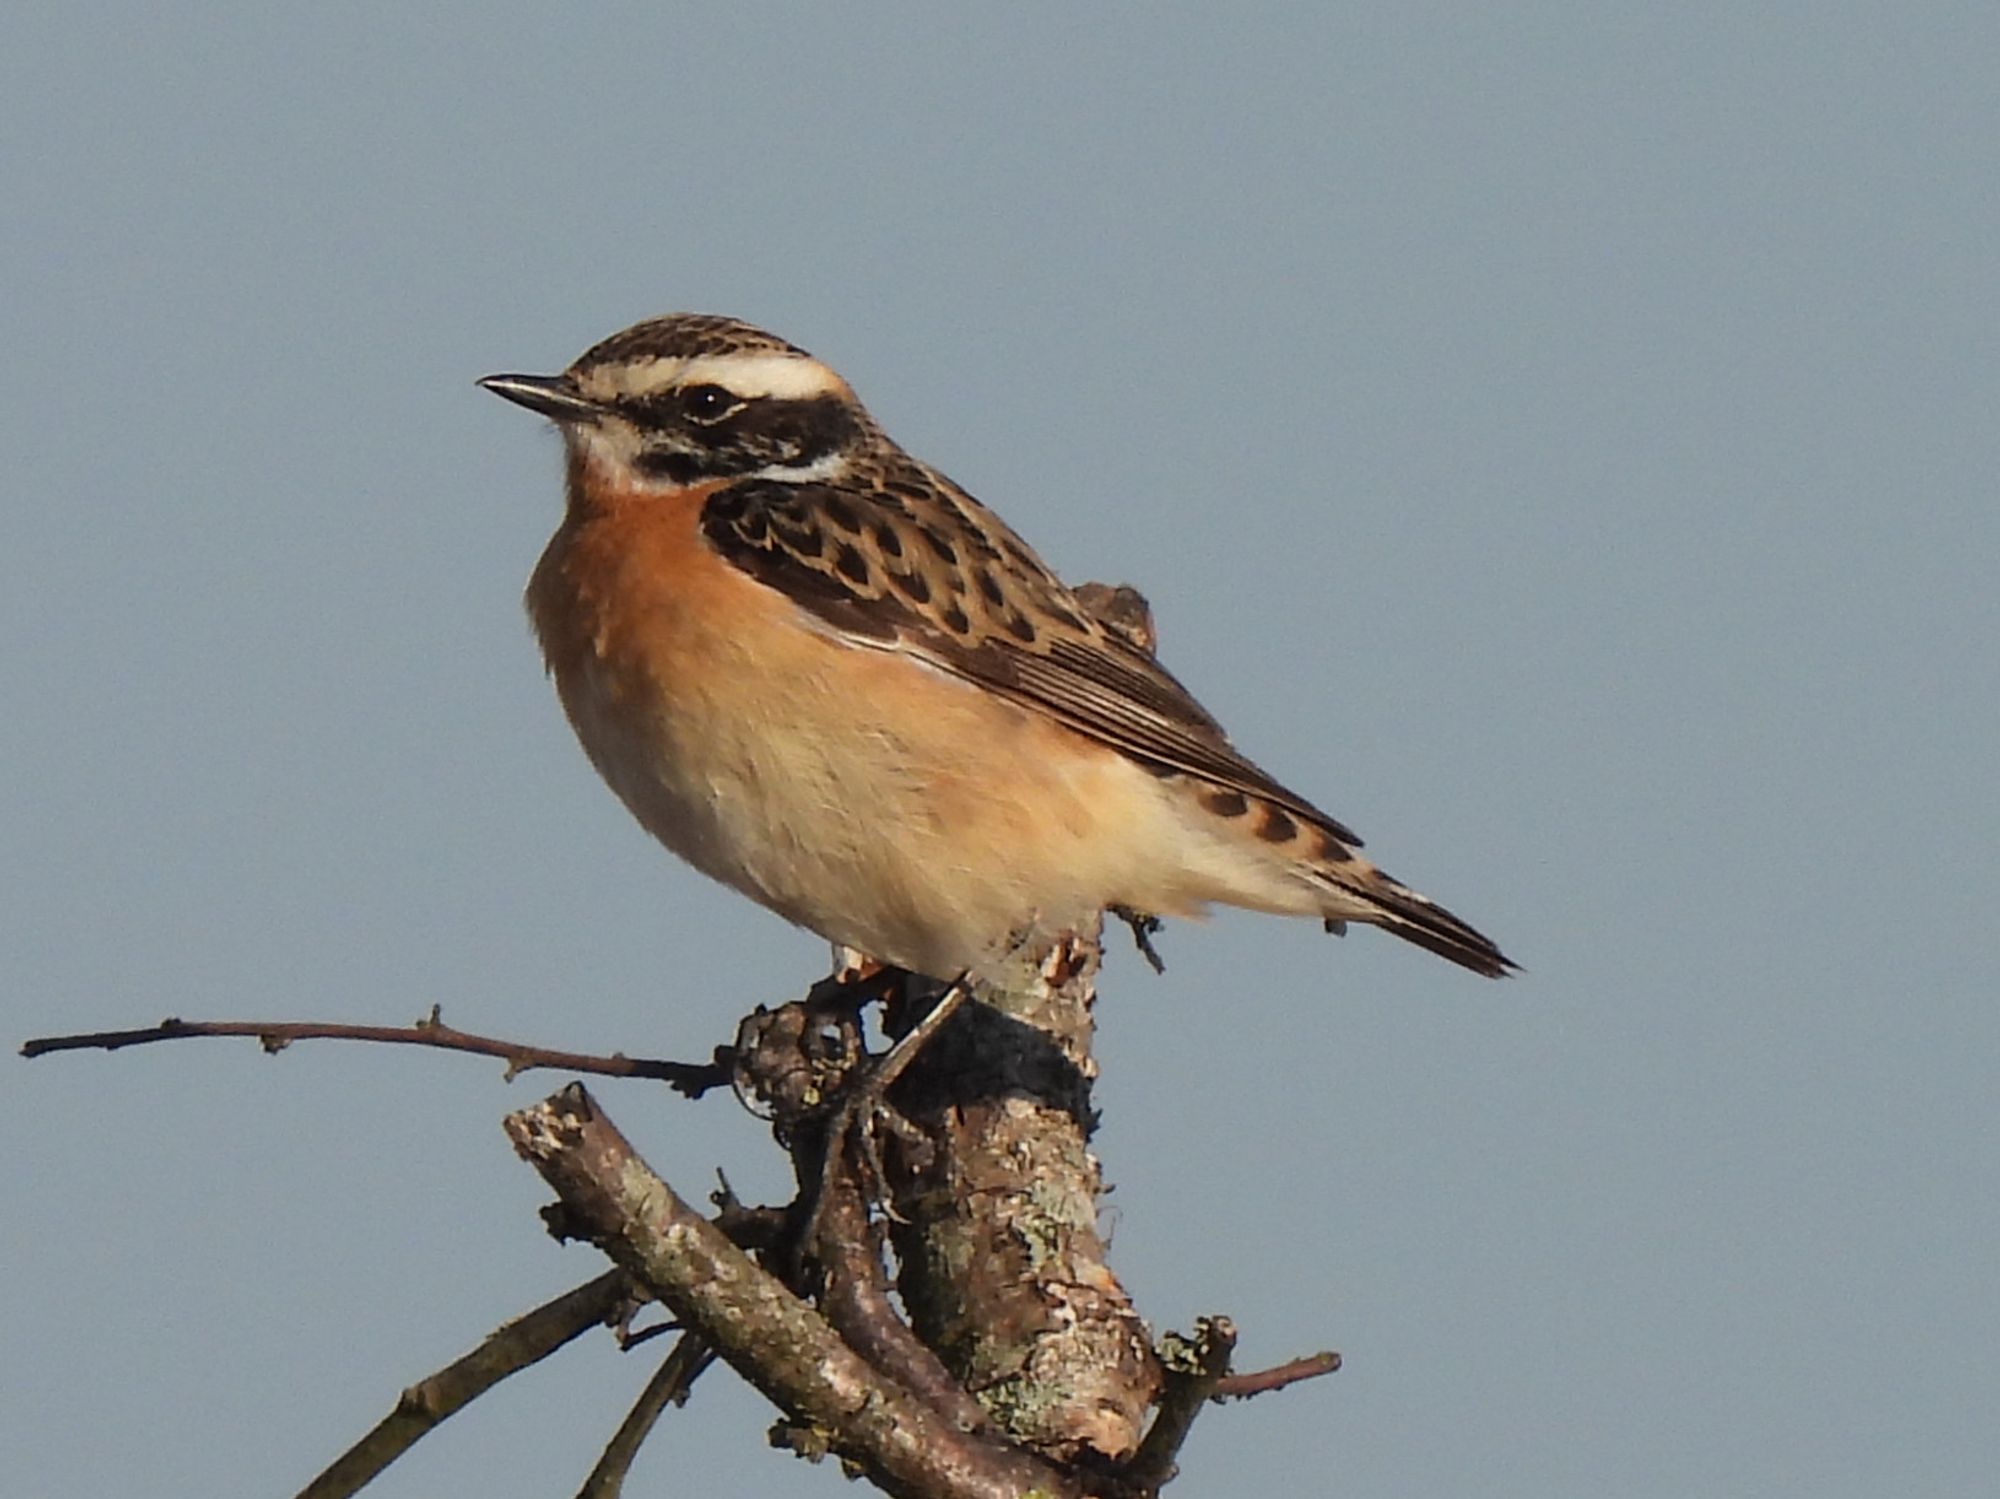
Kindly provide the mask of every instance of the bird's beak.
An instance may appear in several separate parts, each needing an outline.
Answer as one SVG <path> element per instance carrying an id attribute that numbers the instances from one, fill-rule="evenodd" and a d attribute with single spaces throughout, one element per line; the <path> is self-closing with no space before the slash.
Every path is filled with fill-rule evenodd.
<path id="1" fill-rule="evenodd" d="M 594 420 L 603 414 L 604 407 L 581 394 L 569 375 L 545 376 L 518 374 L 494 374 L 476 382 L 482 387 L 508 400 L 560 423 L 574 423 Z"/>

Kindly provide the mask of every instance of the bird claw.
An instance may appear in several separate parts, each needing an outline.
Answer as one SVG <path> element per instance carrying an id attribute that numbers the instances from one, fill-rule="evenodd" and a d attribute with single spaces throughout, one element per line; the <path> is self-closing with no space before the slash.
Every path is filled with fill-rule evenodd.
<path id="1" fill-rule="evenodd" d="M 1163 974 L 1165 970 L 1164 962 L 1151 941 L 1152 935 L 1164 930 L 1164 923 L 1159 916 L 1121 905 L 1107 907 L 1108 912 L 1130 928 L 1135 946 L 1156 973 Z"/>

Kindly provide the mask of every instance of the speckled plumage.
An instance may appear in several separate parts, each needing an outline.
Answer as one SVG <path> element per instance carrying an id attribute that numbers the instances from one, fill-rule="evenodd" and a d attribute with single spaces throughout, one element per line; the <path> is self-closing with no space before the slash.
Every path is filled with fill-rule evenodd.
<path id="1" fill-rule="evenodd" d="M 1138 634 L 1094 614 L 991 510 L 893 444 L 835 373 L 788 342 L 731 319 L 681 314 L 640 324 L 595 346 L 559 377 L 491 376 L 489 388 L 558 420 L 569 450 L 569 511 L 530 583 L 529 606 L 564 705 L 594 764 L 646 827 L 696 866 L 829 939 L 941 978 L 978 965 L 1029 930 L 1066 928 L 1108 906 L 1190 915 L 1212 901 L 1381 926 L 1478 972 L 1498 976 L 1513 967 L 1487 937 L 1363 859 L 1357 836 L 1240 755 L 1220 726 L 1142 646 Z"/>

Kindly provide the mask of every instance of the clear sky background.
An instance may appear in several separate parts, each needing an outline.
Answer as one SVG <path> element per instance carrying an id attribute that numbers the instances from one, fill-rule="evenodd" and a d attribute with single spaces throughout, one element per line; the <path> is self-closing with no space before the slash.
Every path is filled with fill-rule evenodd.
<path id="1" fill-rule="evenodd" d="M 82 5 L 16 11 L 0 51 L 0 425 L 8 466 L 0 573 L 0 1000 L 10 1037 L 207 1015 L 452 1022 L 548 1043 L 694 1058 L 823 970 L 823 945 L 672 862 L 598 785 L 555 708 L 517 601 L 558 505 L 557 441 L 471 382 L 492 370 L 550 370 L 629 321 L 677 308 L 732 312 L 783 333 L 844 371 L 895 436 L 998 508 L 1067 576 L 1136 582 L 1155 602 L 1167 660 L 1262 763 L 1359 829 L 1389 867 L 1492 931 L 1529 972 L 1493 986 L 1385 937 L 1234 913 L 1166 934 L 1164 979 L 1116 949 L 1099 1012 L 1115 1264 L 1158 1329 L 1232 1313 L 1247 1367 L 1337 1346 L 1340 1375 L 1205 1418 L 1185 1458 L 1189 1495 L 1975 1495 L 2000 1471 L 2000 1143 L 1996 1143 L 2000 650 L 1995 12 L 1986 4 L 1029 6 L 967 19 L 924 6 Z M 601 1263 L 546 1239 L 497 1120 L 561 1081 L 445 1054 L 209 1042 L 0 1065 L 7 1116 L 0 1465 L 9 1494 L 288 1494 L 382 1414 L 400 1388 Z M 379 1482 L 382 1496 L 570 1494 L 654 1363 L 594 1338 L 487 1397 Z M 714 1373 L 641 1458 L 634 1494 L 832 1495 L 842 1480 L 765 1450 L 763 1402 Z M 780 1158 L 735 1104 L 606 1083 L 604 1099 L 664 1175 L 697 1194 L 723 1164 L 749 1196 L 782 1192 Z"/>

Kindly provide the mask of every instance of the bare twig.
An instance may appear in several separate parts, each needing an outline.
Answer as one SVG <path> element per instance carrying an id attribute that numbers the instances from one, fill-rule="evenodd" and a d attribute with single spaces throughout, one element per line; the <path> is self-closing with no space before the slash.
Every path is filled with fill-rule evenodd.
<path id="1" fill-rule="evenodd" d="M 564 1224 L 585 1235 L 642 1281 L 690 1331 L 698 1333 L 795 1423 L 825 1432 L 831 1448 L 866 1471 L 881 1488 L 905 1499 L 1007 1499 L 1040 1488 L 1053 1498 L 1078 1494 L 1074 1479 L 1025 1452 L 964 1432 L 849 1348 L 823 1319 L 681 1199 L 644 1164 L 581 1086 L 574 1084 L 543 1102 L 509 1116 L 505 1127 L 516 1148 L 559 1194 Z"/>
<path id="2" fill-rule="evenodd" d="M 1236 1340 L 1236 1329 L 1226 1317 L 1199 1318 L 1192 1340 L 1173 1333 L 1163 1339 L 1160 1352 L 1165 1381 L 1154 1422 L 1122 1475 L 1130 1493 L 1145 1496 L 1153 1495 L 1176 1474 L 1175 1459 L 1204 1403 L 1210 1399 L 1226 1372 Z"/>
<path id="3" fill-rule="evenodd" d="M 710 1200 L 717 1210 L 712 1221 L 738 1246 L 752 1252 L 774 1250 L 784 1245 L 790 1226 L 790 1214 L 783 1208 L 744 1205 L 737 1196 L 726 1175 L 718 1168 L 718 1188 L 710 1194 Z"/>
<path id="4" fill-rule="evenodd" d="M 302 1490 L 297 1499 L 347 1499 L 431 1430 L 502 1379 L 542 1359 L 593 1326 L 604 1323 L 634 1291 L 625 1271 L 614 1269 L 500 1327 L 475 1350 L 403 1392 L 394 1410 Z"/>
<path id="5" fill-rule="evenodd" d="M 700 1064 L 556 1050 L 460 1031 L 444 1024 L 436 1007 L 428 1017 L 407 1027 L 312 1022 L 226 1021 L 186 1021 L 174 1016 L 147 1028 L 36 1038 L 23 1043 L 19 1051 L 25 1058 L 78 1049 L 115 1050 L 130 1046 L 197 1037 L 253 1037 L 273 1054 L 302 1039 L 332 1039 L 415 1045 L 497 1057 L 507 1062 L 507 1078 L 535 1069 L 549 1068 L 602 1075 L 664 1080 L 691 1098 L 729 1082 L 729 1072 L 721 1060 Z"/>
<path id="6" fill-rule="evenodd" d="M 1219 1402 L 1234 1399 L 1244 1399 L 1338 1371 L 1342 1362 L 1340 1353 L 1333 1351 L 1326 1351 L 1298 1358 L 1265 1370 L 1225 1375 L 1217 1384 L 1211 1398 Z"/>
<path id="7" fill-rule="evenodd" d="M 668 1404 L 682 1405 L 695 1379 L 716 1359 L 715 1351 L 696 1334 L 684 1334 L 649 1380 L 578 1493 L 578 1499 L 619 1499 L 630 1464 Z"/>

